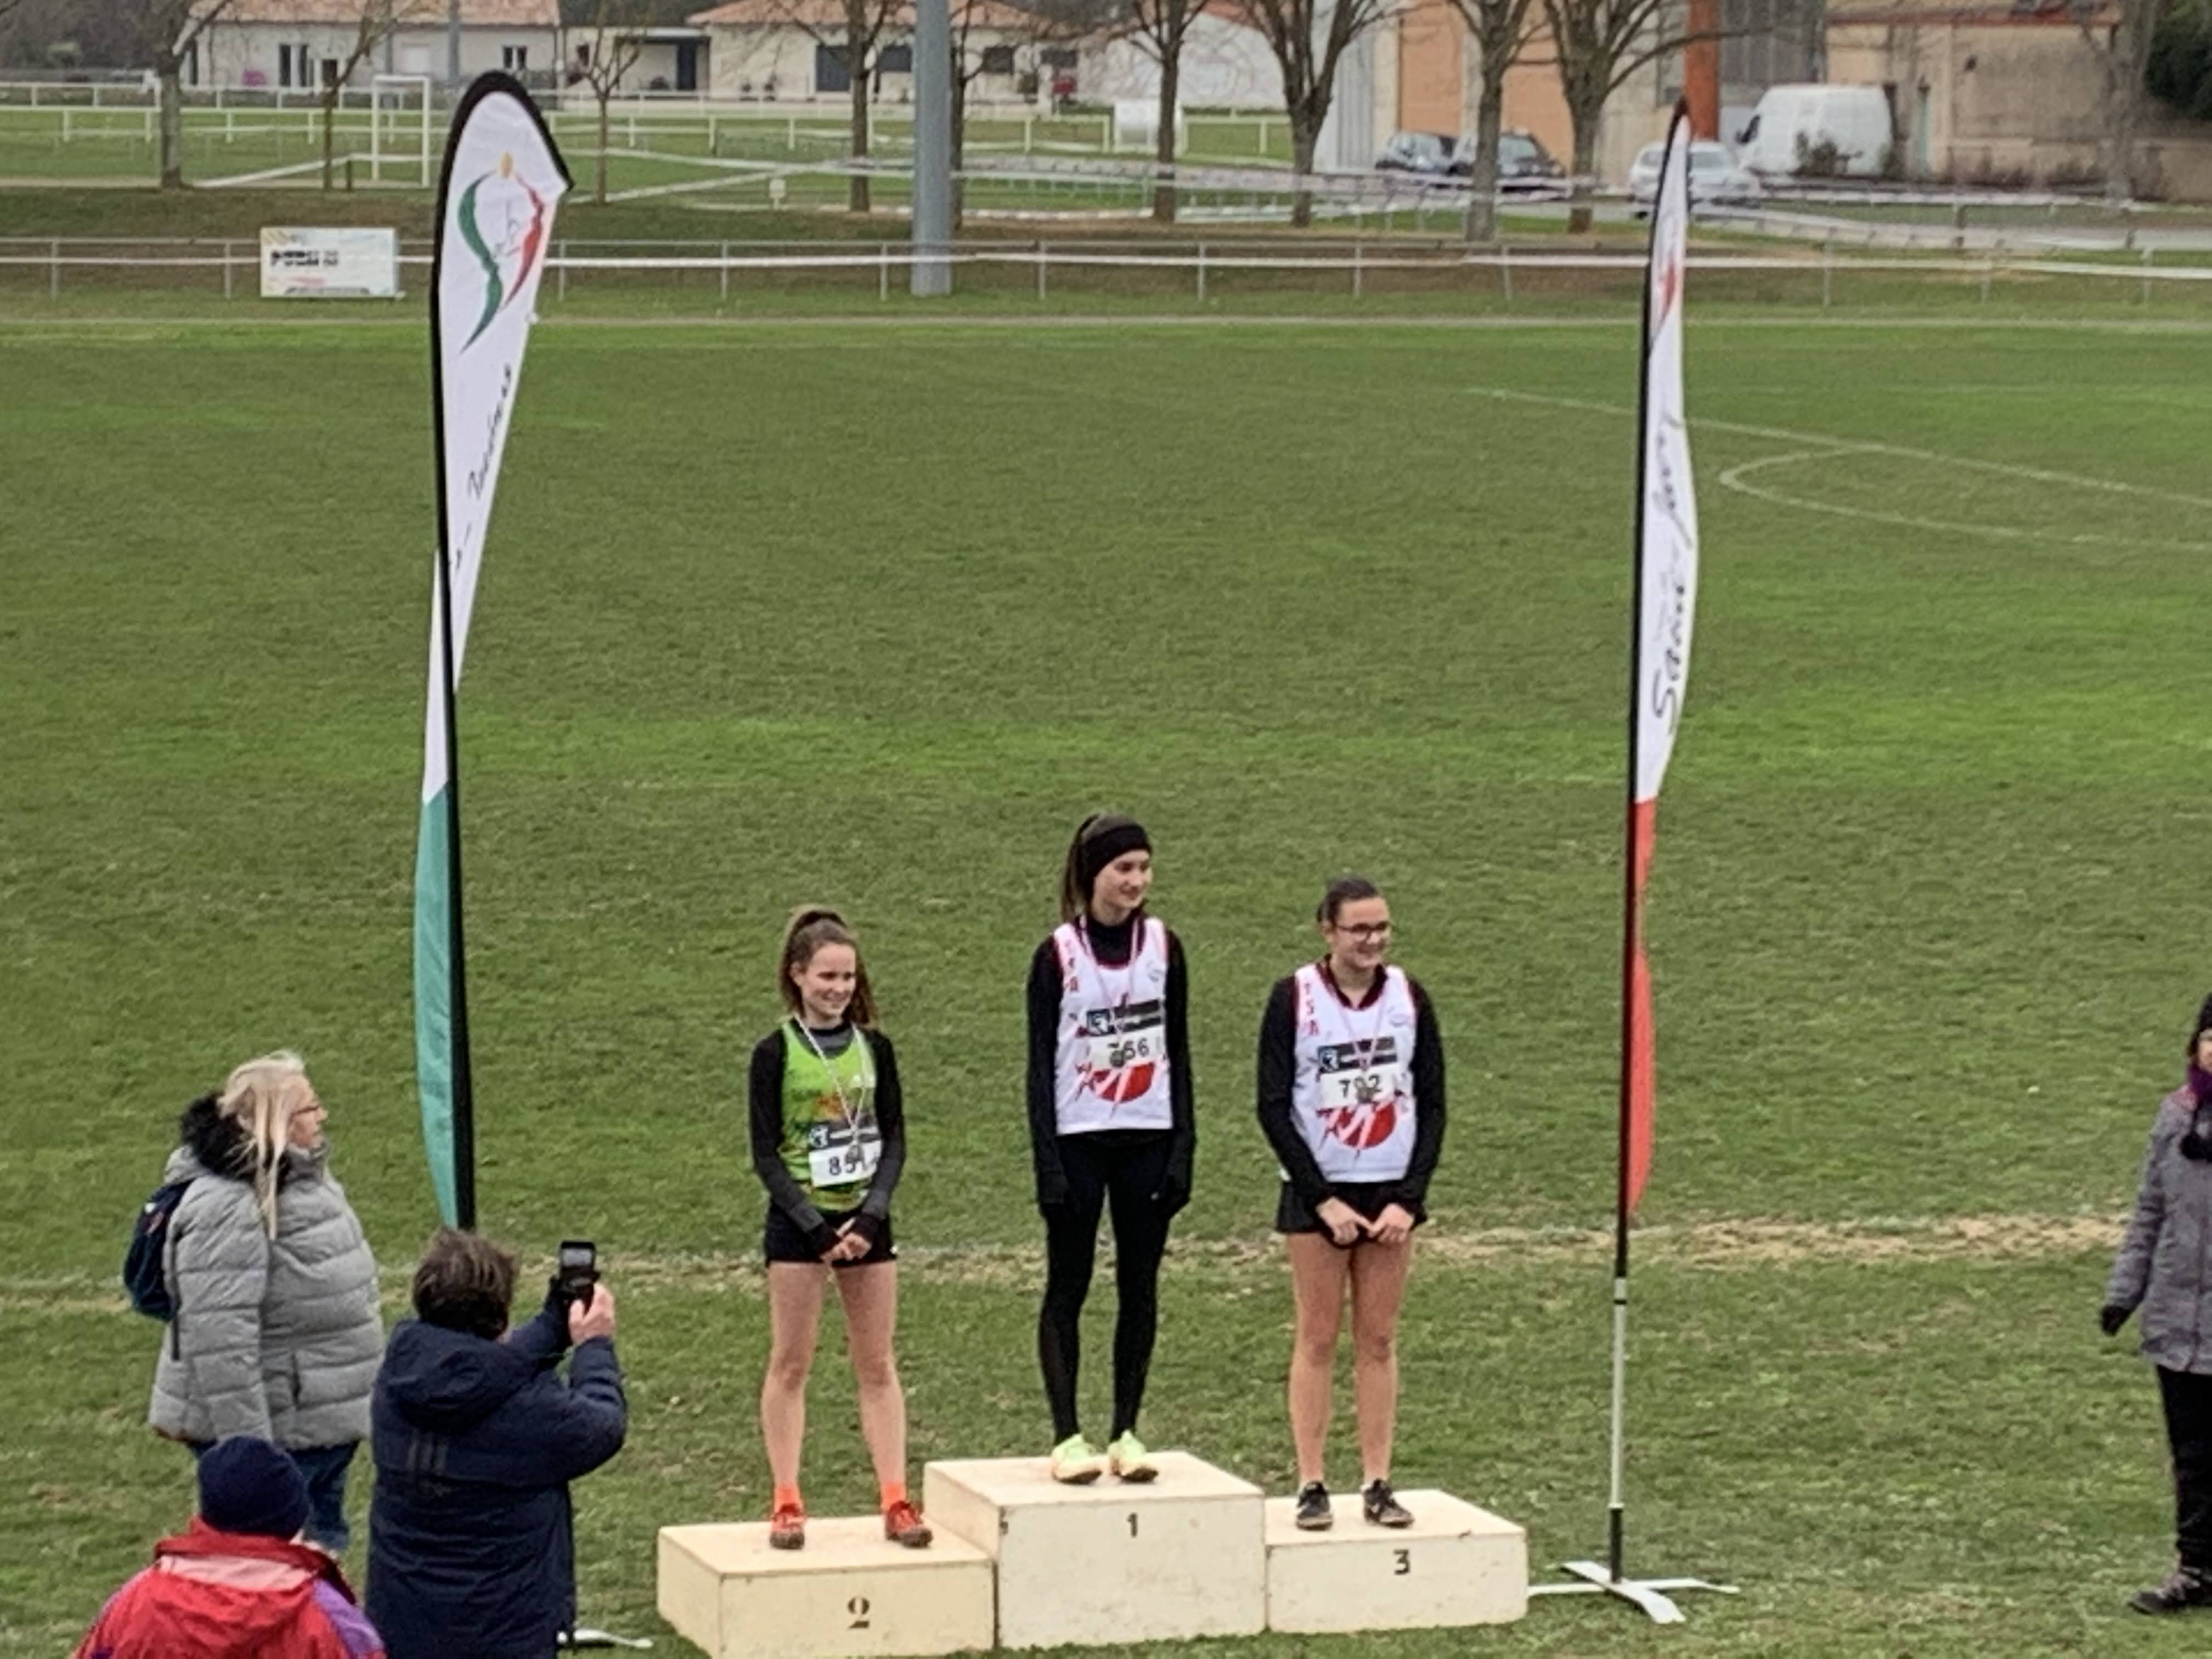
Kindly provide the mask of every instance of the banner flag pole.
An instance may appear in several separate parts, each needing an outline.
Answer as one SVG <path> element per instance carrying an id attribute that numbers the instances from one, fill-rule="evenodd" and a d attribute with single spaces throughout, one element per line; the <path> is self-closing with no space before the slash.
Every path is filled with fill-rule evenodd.
<path id="1" fill-rule="evenodd" d="M 1642 907 L 1654 841 L 1656 799 L 1678 729 L 1686 683 L 1698 574 L 1698 528 L 1682 388 L 1682 309 L 1688 216 L 1689 118 L 1686 105 L 1678 102 L 1670 125 L 1654 202 L 1643 317 L 1628 704 L 1615 1224 L 1613 1279 L 1607 1560 L 1564 1563 L 1573 1582 L 1531 1587 L 1530 1595 L 1607 1594 L 1638 1606 L 1657 1623 L 1682 1623 L 1683 1613 L 1666 1592 L 1695 1589 L 1734 1593 L 1734 1588 L 1693 1578 L 1632 1579 L 1626 1571 L 1625 1500 L 1626 1419 L 1631 1222 L 1650 1167 L 1656 1087 L 1650 975 L 1641 933 Z"/>
<path id="2" fill-rule="evenodd" d="M 417 1082 L 428 1161 L 441 1216 L 449 1226 L 476 1226 L 475 1130 L 464 949 L 456 697 L 489 520 L 556 204 L 570 183 L 566 167 L 540 115 L 519 81 L 497 72 L 475 80 L 456 108 L 440 179 L 430 306 L 437 528 L 414 900 L 413 969 Z"/>

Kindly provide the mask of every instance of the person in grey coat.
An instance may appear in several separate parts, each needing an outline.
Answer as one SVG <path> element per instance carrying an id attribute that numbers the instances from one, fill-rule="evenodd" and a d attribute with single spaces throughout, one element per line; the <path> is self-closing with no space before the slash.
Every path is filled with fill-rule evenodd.
<path id="1" fill-rule="evenodd" d="M 196 1101 L 185 1111 L 163 1182 L 191 1182 L 170 1219 L 162 1259 L 176 1313 L 163 1334 L 148 1421 L 159 1435 L 189 1444 L 197 1456 L 218 1440 L 241 1434 L 270 1440 L 290 1453 L 307 1479 L 312 1506 L 309 1538 L 337 1554 L 349 1540 L 343 1508 L 349 1464 L 369 1428 L 369 1400 L 384 1346 L 374 1261 L 358 1220 L 329 1169 L 325 1111 L 297 1055 L 283 1051 L 244 1062 L 217 1093 Z"/>
<path id="2" fill-rule="evenodd" d="M 2165 1583 L 2132 1595 L 2129 1606 L 2145 1613 L 2165 1614 L 2212 1605 L 2212 996 L 2200 1009 L 2188 1046 L 2187 1080 L 2162 1101 L 2154 1118 L 2137 1198 L 2106 1286 L 2100 1322 L 2106 1336 L 2116 1335 L 2130 1315 L 2140 1312 L 2141 1352 L 2156 1366 L 2172 1457 L 2177 1512 L 2177 1565 Z"/>

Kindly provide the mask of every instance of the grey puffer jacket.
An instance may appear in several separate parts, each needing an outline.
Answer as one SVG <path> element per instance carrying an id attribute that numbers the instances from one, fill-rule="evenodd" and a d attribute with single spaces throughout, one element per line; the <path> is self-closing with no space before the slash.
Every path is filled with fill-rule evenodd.
<path id="1" fill-rule="evenodd" d="M 370 1396 L 383 1348 L 375 1262 L 341 1185 L 327 1173 L 327 1148 L 285 1152 L 276 1201 L 277 1234 L 268 1236 L 251 1179 L 253 1153 L 243 1128 L 219 1115 L 210 1097 L 187 1109 L 163 1182 L 192 1181 L 170 1220 L 164 1263 L 178 1313 L 163 1334 L 149 1419 L 155 1429 L 194 1442 L 248 1433 L 294 1449 L 352 1443 L 368 1437 Z"/>
<path id="2" fill-rule="evenodd" d="M 2195 1113 L 2195 1098 L 2185 1086 L 2164 1099 L 2154 1122 L 2137 1200 L 2108 1280 L 2106 1304 L 2140 1311 L 2141 1352 L 2163 1370 L 2212 1375 L 2212 1162 L 2186 1158 L 2179 1149 Z"/>

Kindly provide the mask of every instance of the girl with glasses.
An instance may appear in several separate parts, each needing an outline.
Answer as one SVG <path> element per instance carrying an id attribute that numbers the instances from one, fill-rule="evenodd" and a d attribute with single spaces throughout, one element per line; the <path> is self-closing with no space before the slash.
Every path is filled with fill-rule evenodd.
<path id="1" fill-rule="evenodd" d="M 1262 1014 L 1257 1069 L 1257 1115 L 1284 1173 L 1275 1226 L 1285 1237 L 1296 1301 L 1296 1332 L 1289 1375 L 1288 1405 L 1300 1480 L 1295 1521 L 1302 1529 L 1328 1529 L 1334 1517 L 1323 1468 L 1334 1360 L 1346 1300 L 1352 1304 L 1356 1400 L 1363 1472 L 1361 1511 L 1367 1522 L 1397 1528 L 1413 1522 L 1389 1481 L 1398 1384 L 1395 1335 L 1412 1254 L 1412 1233 L 1425 1218 L 1425 1196 L 1440 1152 L 1445 1123 L 1444 1060 L 1439 1029 L 1425 991 L 1404 970 L 1387 963 L 1392 934 L 1389 906 L 1372 881 L 1349 875 L 1329 884 L 1316 914 L 1325 954 L 1275 984 Z"/>

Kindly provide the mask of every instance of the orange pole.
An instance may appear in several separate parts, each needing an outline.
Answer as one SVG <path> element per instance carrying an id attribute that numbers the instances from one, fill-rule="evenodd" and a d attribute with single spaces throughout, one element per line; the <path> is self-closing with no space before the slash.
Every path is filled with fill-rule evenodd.
<path id="1" fill-rule="evenodd" d="M 1718 138 L 1721 103 L 1717 32 L 1720 27 L 1719 0 L 1688 0 L 1686 33 L 1692 39 L 1684 48 L 1683 95 L 1688 107 L 1692 137 L 1703 139 Z"/>

